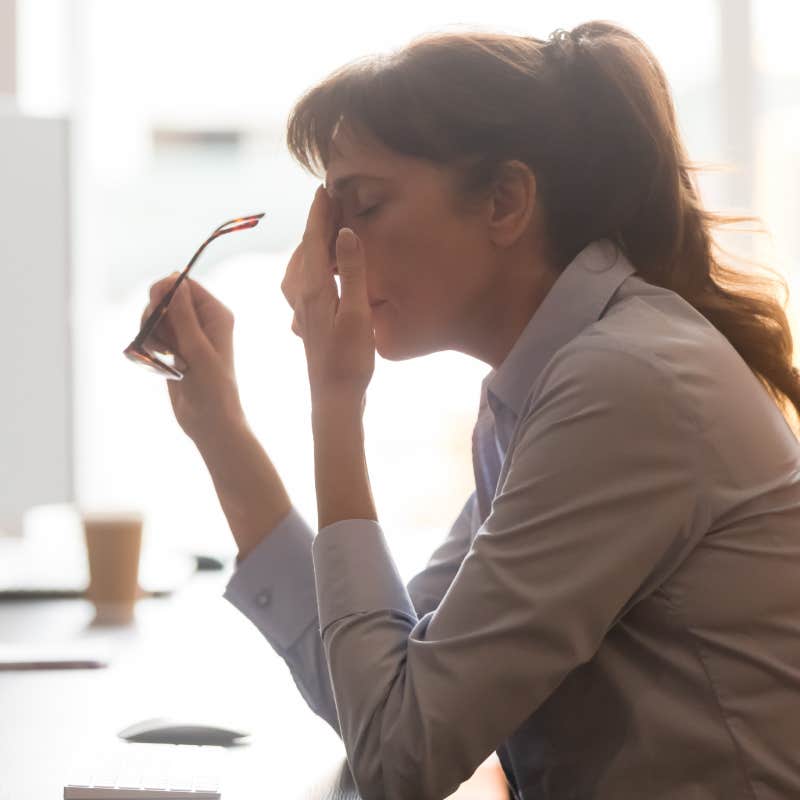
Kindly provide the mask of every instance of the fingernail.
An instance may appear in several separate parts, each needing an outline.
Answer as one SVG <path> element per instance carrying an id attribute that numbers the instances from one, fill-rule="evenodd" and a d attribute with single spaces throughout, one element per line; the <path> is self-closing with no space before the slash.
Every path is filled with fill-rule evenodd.
<path id="1" fill-rule="evenodd" d="M 337 242 L 345 253 L 353 252 L 357 249 L 358 243 L 355 233 L 349 228 L 340 228 L 338 233 Z"/>

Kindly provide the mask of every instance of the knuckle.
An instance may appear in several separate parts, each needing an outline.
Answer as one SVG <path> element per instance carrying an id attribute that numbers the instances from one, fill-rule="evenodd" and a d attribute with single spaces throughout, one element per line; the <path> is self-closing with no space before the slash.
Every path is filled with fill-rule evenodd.
<path id="1" fill-rule="evenodd" d="M 303 243 L 301 242 L 295 249 L 287 264 L 284 279 L 287 280 L 299 269 L 303 261 Z"/>
<path id="2" fill-rule="evenodd" d="M 321 296 L 323 289 L 323 287 L 315 285 L 304 286 L 300 294 L 301 298 L 304 302 L 313 302 Z"/>
<path id="3" fill-rule="evenodd" d="M 302 241 L 295 249 L 287 264 L 286 271 L 286 276 L 287 276 L 294 272 L 302 262 L 303 254 L 303 246 Z"/>

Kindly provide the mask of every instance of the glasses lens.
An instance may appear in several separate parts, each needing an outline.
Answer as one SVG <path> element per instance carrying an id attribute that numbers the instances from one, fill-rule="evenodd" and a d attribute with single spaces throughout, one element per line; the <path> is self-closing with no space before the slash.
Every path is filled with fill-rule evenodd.
<path id="1" fill-rule="evenodd" d="M 173 360 L 173 364 L 167 363 L 141 349 L 130 346 L 123 352 L 127 357 L 134 362 L 164 377 L 181 380 L 184 375 L 175 368 L 173 356 L 169 355 L 170 360 Z"/>

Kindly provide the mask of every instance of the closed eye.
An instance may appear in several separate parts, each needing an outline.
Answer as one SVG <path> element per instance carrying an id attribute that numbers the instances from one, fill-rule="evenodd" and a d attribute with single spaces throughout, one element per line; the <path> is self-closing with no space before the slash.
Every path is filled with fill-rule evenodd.
<path id="1" fill-rule="evenodd" d="M 371 214 L 378 208 L 379 208 L 380 204 L 376 204 L 354 215 L 357 217 L 365 217 Z"/>

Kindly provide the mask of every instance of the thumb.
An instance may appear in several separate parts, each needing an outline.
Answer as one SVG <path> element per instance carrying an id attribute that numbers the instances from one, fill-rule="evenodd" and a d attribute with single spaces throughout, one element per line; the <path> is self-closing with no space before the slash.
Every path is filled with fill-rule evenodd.
<path id="1" fill-rule="evenodd" d="M 184 279 L 179 286 L 167 310 L 174 336 L 181 354 L 185 359 L 191 359 L 196 354 L 207 348 L 210 344 L 201 326 L 192 300 L 190 286 L 188 280 Z"/>
<path id="2" fill-rule="evenodd" d="M 336 239 L 336 262 L 341 281 L 341 297 L 339 307 L 342 311 L 355 311 L 360 310 L 369 312 L 369 303 L 366 285 L 366 267 L 362 245 L 356 234 L 349 228 L 341 228 Z"/>

